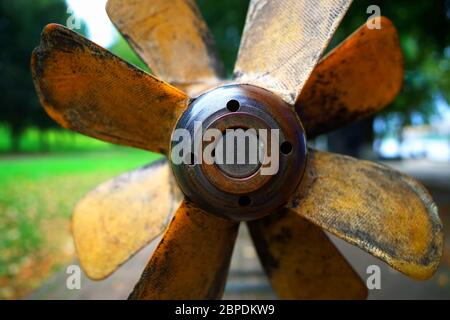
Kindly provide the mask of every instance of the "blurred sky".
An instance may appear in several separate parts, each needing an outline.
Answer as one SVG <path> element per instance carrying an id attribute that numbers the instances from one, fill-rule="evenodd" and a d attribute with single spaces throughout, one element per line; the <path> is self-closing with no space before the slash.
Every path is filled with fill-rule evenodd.
<path id="1" fill-rule="evenodd" d="M 85 22 L 88 28 L 89 38 L 93 41 L 104 47 L 108 47 L 116 41 L 117 37 L 117 33 L 107 15 L 105 8 L 107 0 L 65 0 L 69 8 L 73 9 L 74 14 Z"/>

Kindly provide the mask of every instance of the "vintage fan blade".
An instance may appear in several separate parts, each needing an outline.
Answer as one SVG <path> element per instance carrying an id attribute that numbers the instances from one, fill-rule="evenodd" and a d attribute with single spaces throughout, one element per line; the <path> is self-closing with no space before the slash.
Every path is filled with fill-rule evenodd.
<path id="1" fill-rule="evenodd" d="M 213 82 L 193 83 L 185 84 L 177 83 L 173 84 L 178 88 L 184 92 L 185 92 L 193 99 L 206 92 L 207 91 L 212 90 L 218 87 L 226 85 L 231 84 L 231 81 L 223 80 L 218 80 Z"/>
<path id="2" fill-rule="evenodd" d="M 100 185 L 77 203 L 72 219 L 72 230 L 78 255 L 81 265 L 88 276 L 93 279 L 102 279 L 109 275 L 132 256 L 140 249 L 158 236 L 164 231 L 173 213 L 177 208 L 181 200 L 176 195 L 176 187 L 171 181 L 169 165 L 164 161 L 160 161 L 150 165 L 121 175 Z"/>
<path id="3" fill-rule="evenodd" d="M 280 298 L 301 300 L 308 299 L 365 299 L 367 295 L 367 288 L 360 278 L 334 245 L 320 228 L 304 219 L 289 209 L 284 209 L 277 213 L 248 223 L 249 230 L 261 261 L 275 291 Z"/>
<path id="4" fill-rule="evenodd" d="M 443 240 L 442 224 L 439 218 L 436 206 L 426 189 L 412 178 L 385 166 L 371 162 L 359 160 L 346 156 L 310 150 L 304 179 L 287 205 L 300 215 L 335 235 L 363 249 L 386 262 L 396 269 L 416 279 L 427 279 L 433 274 L 439 263 L 442 254 Z"/>
<path id="5" fill-rule="evenodd" d="M 309 138 L 338 128 L 377 112 L 390 104 L 395 98 L 401 89 L 403 80 L 403 58 L 396 29 L 390 20 L 381 16 L 381 29 L 369 29 L 366 23 L 344 42 L 327 55 L 317 66 L 306 83 L 296 103 L 296 107 Z"/>
<path id="6" fill-rule="evenodd" d="M 320 1 L 300 0 L 251 0 L 234 72 L 236 80 L 241 83 L 247 83 L 257 85 L 278 93 L 288 102 L 293 104 L 297 96 L 319 59 L 323 51 L 327 46 L 345 13 L 353 0 L 324 0 Z"/>
<path id="7" fill-rule="evenodd" d="M 194 0 L 154 0 L 150 2 L 145 0 L 135 0 L 131 1 L 119 0 L 108 0 L 107 11 L 112 21 L 141 57 L 154 72 L 163 79 L 180 88 L 190 84 L 207 83 L 216 83 L 219 78 L 223 76 L 224 69 L 216 51 L 213 39 Z"/>
<path id="8" fill-rule="evenodd" d="M 139 281 L 130 296 L 131 299 L 219 299 L 222 295 L 228 272 L 232 252 L 238 229 L 238 223 L 216 217 L 205 212 L 198 208 L 192 203 L 185 200 L 176 213 L 161 241 L 146 267 Z"/>
<path id="9" fill-rule="evenodd" d="M 33 79 L 41 102 L 50 116 L 62 126 L 105 141 L 144 149 L 152 151 L 166 153 L 170 143 L 170 135 L 178 116 L 187 108 L 188 98 L 183 92 L 132 66 L 80 35 L 60 25 L 51 24 L 44 29 L 40 46 L 33 51 L 32 64 Z"/>

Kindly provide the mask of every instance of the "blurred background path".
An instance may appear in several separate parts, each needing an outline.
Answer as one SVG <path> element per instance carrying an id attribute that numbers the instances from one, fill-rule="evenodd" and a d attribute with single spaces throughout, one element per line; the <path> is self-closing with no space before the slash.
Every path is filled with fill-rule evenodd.
<path id="1" fill-rule="evenodd" d="M 354 247 L 334 237 L 330 236 L 344 255 L 348 258 L 362 279 L 367 279 L 366 268 L 370 265 L 378 265 L 381 269 L 381 290 L 370 290 L 369 299 L 450 299 L 450 168 L 450 164 L 431 164 L 426 161 L 403 162 L 391 162 L 387 164 L 414 176 L 424 182 L 432 193 L 434 198 L 442 208 L 440 213 L 443 220 L 447 236 L 446 251 L 441 265 L 433 278 L 425 282 L 415 281 L 390 268 L 386 264 Z M 32 299 L 125 299 L 133 288 L 159 240 L 153 242 L 124 265 L 108 279 L 97 282 L 91 281 L 83 275 L 80 290 L 68 290 L 65 285 L 67 276 L 64 268 L 50 279 L 40 288 L 27 298 Z M 249 234 L 245 225 L 241 224 L 239 235 L 232 261 L 231 268 L 225 292 L 224 299 L 272 299 L 276 298 L 257 258 Z"/>

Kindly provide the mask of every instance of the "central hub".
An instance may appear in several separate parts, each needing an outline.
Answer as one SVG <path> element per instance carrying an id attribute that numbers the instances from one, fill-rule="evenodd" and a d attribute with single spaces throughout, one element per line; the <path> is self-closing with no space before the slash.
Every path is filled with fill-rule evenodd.
<path id="1" fill-rule="evenodd" d="M 207 92 L 193 100 L 188 108 L 179 120 L 173 134 L 170 157 L 173 171 L 181 189 L 185 195 L 203 209 L 219 216 L 239 221 L 253 220 L 268 214 L 285 204 L 301 180 L 305 166 L 306 154 L 306 142 L 303 128 L 293 108 L 276 95 L 261 88 L 249 85 L 227 85 Z"/>
<path id="2" fill-rule="evenodd" d="M 217 144 L 223 146 L 225 150 L 221 156 L 215 156 L 216 164 L 222 172 L 231 177 L 238 178 L 244 178 L 249 177 L 258 171 L 261 165 L 260 161 L 251 161 L 252 156 L 254 156 L 253 152 L 255 152 L 257 156 L 262 157 L 263 151 L 263 147 L 258 140 L 258 136 L 257 133 L 250 130 L 244 132 L 245 128 L 237 128 L 243 131 L 236 131 L 244 133 L 244 150 L 240 150 L 238 144 L 230 142 L 231 135 L 226 135 L 226 134 L 219 138 Z M 239 163 L 238 153 L 243 151 L 244 160 Z M 252 150 L 252 142 L 256 140 L 257 150 Z M 232 146 L 227 149 L 227 143 Z M 234 160 L 227 162 L 227 158 Z"/>

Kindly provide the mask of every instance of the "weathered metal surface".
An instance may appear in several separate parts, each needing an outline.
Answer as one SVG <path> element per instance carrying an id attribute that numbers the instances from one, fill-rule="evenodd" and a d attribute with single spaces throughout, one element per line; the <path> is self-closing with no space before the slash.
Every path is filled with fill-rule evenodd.
<path id="1" fill-rule="evenodd" d="M 443 244 L 442 224 L 439 218 L 437 207 L 424 187 L 412 178 L 382 165 L 345 156 L 310 150 L 303 180 L 288 206 L 307 219 L 339 237 L 383 260 L 396 269 L 416 279 L 427 279 L 433 274 L 439 263 L 442 254 Z"/>
<path id="2" fill-rule="evenodd" d="M 227 277 L 230 260 L 239 224 L 213 216 L 196 207 L 193 203 L 186 201 L 179 208 L 162 239 L 130 296 L 130 299 L 217 299 L 221 297 Z"/>
<path id="3" fill-rule="evenodd" d="M 209 129 L 215 129 L 223 133 L 228 129 L 261 129 L 266 130 L 268 138 L 263 149 L 271 152 L 271 129 L 279 129 L 279 140 L 275 144 L 289 143 L 292 149 L 290 153 L 285 154 L 277 150 L 278 159 L 272 159 L 270 164 L 261 164 L 253 174 L 242 177 L 231 176 L 218 165 L 217 161 L 209 164 L 202 158 L 207 147 L 213 149 L 218 142 L 212 139 L 204 142 L 201 151 L 192 139 L 191 144 L 191 151 L 195 152 L 196 163 L 192 165 L 185 162 L 180 164 L 172 162 L 172 169 L 181 189 L 189 199 L 196 203 L 199 207 L 211 213 L 238 221 L 246 221 L 258 218 L 270 213 L 286 203 L 300 182 L 306 156 L 306 140 L 302 126 L 293 108 L 279 97 L 264 89 L 249 85 L 228 85 L 208 92 L 195 99 L 184 114 L 179 119 L 176 128 L 188 130 L 192 138 L 200 133 L 200 138 Z M 226 107 L 230 101 L 238 104 L 238 110 L 231 111 Z M 176 148 L 180 142 L 173 140 L 171 155 L 173 151 L 180 152 Z M 196 129 L 195 122 L 202 122 L 202 129 Z M 267 171 L 272 166 L 273 172 Z"/>
<path id="4" fill-rule="evenodd" d="M 332 37 L 342 18 L 353 0 L 324 0 L 320 1 L 298 0 L 251 0 L 237 61 L 234 72 L 237 82 L 254 84 L 273 91 L 281 96 L 289 103 L 294 104 L 296 98 Z"/>
<path id="5" fill-rule="evenodd" d="M 311 150 L 302 182 L 306 151 L 302 125 L 289 105 L 295 103 L 311 136 L 330 130 L 376 111 L 390 103 L 399 90 L 403 73 L 396 31 L 388 19 L 382 19 L 382 30 L 367 30 L 364 26 L 319 64 L 308 82 L 308 78 L 352 0 L 326 0 L 318 2 L 303 0 L 252 0 L 235 71 L 235 79 L 241 84 L 248 83 L 263 87 L 281 96 L 284 101 L 254 86 L 233 86 L 218 88 L 198 98 L 187 108 L 190 99 L 187 95 L 166 83 L 137 69 L 81 36 L 59 25 L 48 25 L 44 31 L 41 44 L 33 53 L 32 64 L 33 77 L 41 102 L 50 116 L 65 127 L 102 140 L 168 154 L 171 135 L 175 126 L 188 130 L 198 115 L 205 125 L 220 128 L 258 126 L 248 118 L 257 117 L 270 128 L 282 128 L 282 138 L 292 143 L 293 151 L 281 162 L 279 179 L 275 178 L 247 185 L 233 176 L 217 181 L 218 174 L 235 173 L 235 168 L 219 168 L 211 173 L 205 166 L 198 172 L 193 165 L 185 178 L 172 167 L 184 192 L 191 200 L 182 203 L 130 297 L 134 299 L 212 299 L 221 297 L 239 224 L 219 217 L 224 216 L 240 221 L 255 219 L 271 212 L 287 201 L 294 189 L 288 208 L 284 212 L 249 224 L 259 253 L 276 291 L 284 298 L 363 298 L 366 292 L 358 277 L 321 230 L 307 222 L 302 217 L 382 259 L 398 270 L 417 279 L 426 279 L 435 271 L 442 253 L 443 234 L 436 207 L 425 189 L 411 178 L 380 165 L 350 158 Z M 180 194 L 171 188 L 173 181 L 167 165 L 160 165 L 135 171 L 103 184 L 78 203 L 73 216 L 73 230 L 81 263 L 87 274 L 94 279 L 103 279 L 143 246 L 162 232 L 171 213 L 180 199 Z M 124 1 L 110 0 L 108 10 L 115 23 L 152 69 L 176 85 L 196 93 L 217 85 L 222 72 L 207 29 L 193 0 L 155 1 L 149 6 L 142 0 Z M 239 117 L 225 117 L 226 104 L 232 99 L 240 102 Z M 221 202 L 201 191 L 202 184 L 226 193 Z M 244 193 L 252 205 L 241 208 L 226 201 L 239 198 Z M 215 213 L 218 217 L 202 211 L 199 207 Z"/>
<path id="6" fill-rule="evenodd" d="M 169 146 L 172 129 L 178 117 L 187 108 L 188 98 L 184 93 L 164 82 L 135 68 L 82 36 L 60 25 L 50 24 L 44 30 L 40 46 L 32 54 L 32 72 L 36 88 L 42 104 L 49 115 L 62 126 L 105 141 L 144 149 L 157 152 L 166 153 Z"/>
<path id="7" fill-rule="evenodd" d="M 215 83 L 223 74 L 223 67 L 215 49 L 213 39 L 194 0 L 154 0 L 150 2 L 145 0 L 108 0 L 107 11 L 112 21 L 150 68 L 163 79 L 182 89 L 189 89 L 189 85 L 201 83 Z"/>
<path id="8" fill-rule="evenodd" d="M 381 17 L 381 29 L 369 30 L 365 24 L 338 47 L 328 54 L 317 66 L 306 83 L 296 103 L 296 108 L 303 122 L 309 138 L 322 134 L 378 112 L 393 101 L 401 89 L 403 80 L 403 59 L 397 32 L 392 22 L 385 17 Z"/>
<path id="9" fill-rule="evenodd" d="M 365 299 L 367 295 L 367 290 L 365 285 L 347 261 L 319 227 L 309 222 L 289 209 L 282 209 L 276 213 L 259 220 L 248 222 L 249 229 L 260 259 L 275 291 L 281 299 Z"/>
<path id="10" fill-rule="evenodd" d="M 102 184 L 85 196 L 75 207 L 72 222 L 72 230 L 79 260 L 83 269 L 89 277 L 96 280 L 104 278 L 114 271 L 140 249 L 163 232 L 180 202 L 173 194 L 170 185 L 170 169 L 167 163 L 161 161 L 149 166 L 126 173 Z"/>

